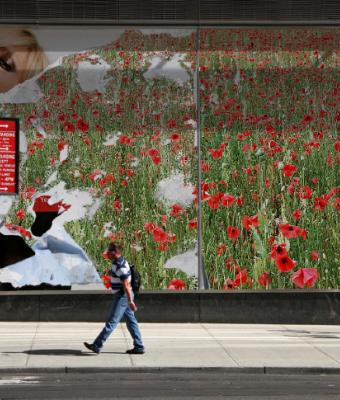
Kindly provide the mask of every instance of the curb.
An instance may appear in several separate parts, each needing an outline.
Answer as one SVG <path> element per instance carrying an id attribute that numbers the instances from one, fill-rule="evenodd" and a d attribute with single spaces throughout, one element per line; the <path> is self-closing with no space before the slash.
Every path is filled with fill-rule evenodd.
<path id="1" fill-rule="evenodd" d="M 266 367 L 268 366 L 260 367 L 124 367 L 70 367 L 64 366 L 66 367 L 50 368 L 43 367 L 12 368 L 0 368 L 0 374 L 6 374 L 31 373 L 48 374 L 53 373 L 57 374 L 68 373 L 111 373 L 139 373 L 152 374 L 163 373 L 167 374 L 176 373 L 191 373 L 202 372 L 211 373 L 222 372 L 228 374 L 254 374 L 291 375 L 295 374 L 300 375 L 340 375 L 340 367 L 333 368 L 329 367 Z"/>

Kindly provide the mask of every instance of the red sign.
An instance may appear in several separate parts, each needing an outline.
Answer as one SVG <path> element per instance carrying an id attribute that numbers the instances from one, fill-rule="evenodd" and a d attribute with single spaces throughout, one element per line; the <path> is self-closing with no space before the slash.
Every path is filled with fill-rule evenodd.
<path id="1" fill-rule="evenodd" d="M 0 194 L 14 194 L 18 193 L 18 148 L 19 122 L 15 119 L 0 119 Z"/>

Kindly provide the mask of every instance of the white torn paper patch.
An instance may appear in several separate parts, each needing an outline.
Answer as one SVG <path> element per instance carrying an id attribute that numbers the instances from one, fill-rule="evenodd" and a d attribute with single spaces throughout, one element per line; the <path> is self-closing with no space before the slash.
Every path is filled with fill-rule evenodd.
<path id="1" fill-rule="evenodd" d="M 121 135 L 121 132 L 117 132 L 116 134 L 112 134 L 107 136 L 104 143 L 102 144 L 105 146 L 115 146 Z"/>
<path id="2" fill-rule="evenodd" d="M 92 262 L 84 251 L 61 226 L 53 225 L 42 237 L 38 239 L 32 247 L 36 255 L 1 269 L 0 270 L 0 282 L 10 282 L 14 287 L 21 287 L 27 285 L 39 285 L 42 283 L 47 283 L 53 285 L 58 285 L 69 286 L 73 284 L 101 283 L 101 280 Z"/>
<path id="3" fill-rule="evenodd" d="M 63 149 L 60 151 L 59 158 L 60 163 L 62 163 L 67 160 L 68 156 L 68 151 L 69 147 L 68 145 L 64 145 Z"/>
<path id="4" fill-rule="evenodd" d="M 148 80 L 159 77 L 163 77 L 167 79 L 172 80 L 176 82 L 181 85 L 187 82 L 190 77 L 188 73 L 181 64 L 185 55 L 184 53 L 176 53 L 168 60 L 159 56 L 152 57 L 151 61 L 151 65 L 147 71 L 143 74 L 144 78 Z M 185 64 L 190 64 L 186 62 Z"/>
<path id="5" fill-rule="evenodd" d="M 197 247 L 197 243 L 195 248 L 187 251 L 181 254 L 175 256 L 167 260 L 164 266 L 164 268 L 168 269 L 173 268 L 180 270 L 184 272 L 189 276 L 198 276 L 198 266 Z"/>
<path id="6" fill-rule="evenodd" d="M 177 203 L 184 207 L 188 207 L 194 200 L 194 196 L 193 192 L 195 188 L 193 184 L 189 183 L 185 184 L 184 180 L 184 176 L 181 172 L 177 174 L 173 174 L 169 177 L 164 179 L 159 182 L 155 194 L 156 198 L 161 201 L 173 203 Z"/>
<path id="7" fill-rule="evenodd" d="M 36 77 L 26 81 L 22 83 L 17 85 L 5 93 L 0 94 L 0 104 L 20 104 L 35 103 L 41 99 L 43 95 L 39 86 L 36 81 Z"/>
<path id="8" fill-rule="evenodd" d="M 78 65 L 77 76 L 77 80 L 80 86 L 83 91 L 88 92 L 97 91 L 103 93 L 105 92 L 105 87 L 111 78 L 105 79 L 106 73 L 112 68 L 109 64 L 98 56 L 93 55 L 89 58 L 93 58 L 93 62 L 89 61 L 81 61 Z"/>
<path id="9" fill-rule="evenodd" d="M 0 215 L 7 215 L 12 206 L 13 202 L 14 202 L 13 198 L 6 195 L 0 195 Z"/>
<path id="10" fill-rule="evenodd" d="M 58 172 L 56 171 L 54 171 L 49 177 L 46 182 L 45 186 L 47 186 L 56 181 L 58 176 Z"/>

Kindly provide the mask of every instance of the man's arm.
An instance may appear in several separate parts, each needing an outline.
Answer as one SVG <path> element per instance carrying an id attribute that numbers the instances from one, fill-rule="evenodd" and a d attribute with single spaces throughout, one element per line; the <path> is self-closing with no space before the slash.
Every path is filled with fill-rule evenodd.
<path id="1" fill-rule="evenodd" d="M 126 293 L 128 300 L 130 309 L 135 312 L 136 310 L 137 312 L 137 307 L 134 302 L 133 299 L 132 289 L 129 281 L 127 280 L 129 279 L 125 279 L 122 281 L 124 292 Z"/>

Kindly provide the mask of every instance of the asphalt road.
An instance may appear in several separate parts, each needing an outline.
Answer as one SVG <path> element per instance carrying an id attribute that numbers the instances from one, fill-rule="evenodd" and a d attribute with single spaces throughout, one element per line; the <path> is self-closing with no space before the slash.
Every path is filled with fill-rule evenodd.
<path id="1" fill-rule="evenodd" d="M 55 399 L 133 399 L 219 399 L 223 398 L 241 400 L 241 399 L 252 400 L 321 400 L 325 399 L 340 400 L 340 375 L 295 375 L 247 374 L 243 373 L 235 374 L 229 374 L 221 371 L 167 372 L 93 373 L 64 373 L 56 374 L 52 373 L 40 374 L 14 374 L 2 375 L 0 379 L 0 399 L 42 399 L 46 400 Z"/>

